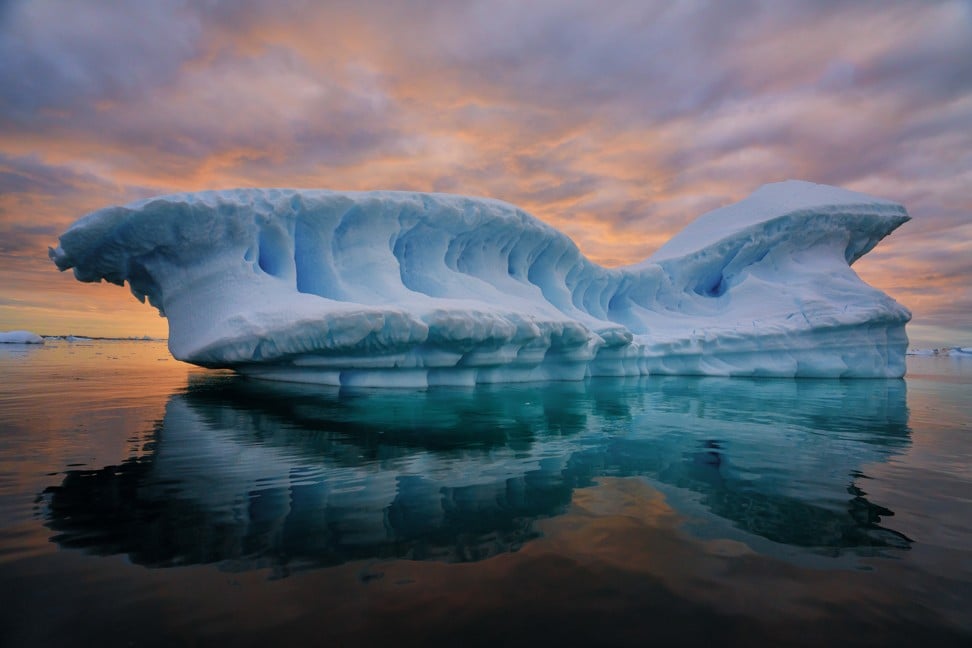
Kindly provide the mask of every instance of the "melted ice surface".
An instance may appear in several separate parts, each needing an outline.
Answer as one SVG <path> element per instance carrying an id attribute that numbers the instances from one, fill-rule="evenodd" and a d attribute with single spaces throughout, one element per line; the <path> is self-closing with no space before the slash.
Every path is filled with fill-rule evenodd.
<path id="1" fill-rule="evenodd" d="M 515 207 L 496 200 L 442 194 L 269 189 L 242 189 L 166 196 L 90 213 L 65 232 L 50 256 L 61 270 L 72 268 L 79 281 L 128 282 L 134 295 L 157 306 L 170 323 L 169 348 L 177 359 L 271 379 L 333 384 L 417 387 L 552 379 L 578 380 L 590 375 L 684 374 L 853 377 L 897 377 L 903 375 L 908 311 L 888 296 L 862 282 L 849 266 L 909 217 L 899 204 L 833 187 L 791 181 L 764 186 L 742 202 L 704 214 L 643 263 L 613 270 L 591 263 L 566 236 Z"/>

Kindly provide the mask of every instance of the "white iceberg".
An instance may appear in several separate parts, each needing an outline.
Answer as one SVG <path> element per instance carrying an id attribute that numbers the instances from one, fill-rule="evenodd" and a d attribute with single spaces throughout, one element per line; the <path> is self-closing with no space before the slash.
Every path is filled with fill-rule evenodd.
<path id="1" fill-rule="evenodd" d="M 0 331 L 0 343 L 15 344 L 44 344 L 44 339 L 35 333 L 24 330 Z"/>
<path id="2" fill-rule="evenodd" d="M 764 186 L 742 202 L 704 214 L 643 263 L 608 269 L 590 262 L 567 236 L 511 205 L 496 200 L 428 193 L 263 189 L 243 189 L 174 195 L 96 211 L 72 224 L 49 255 L 61 270 L 72 268 L 79 281 L 127 282 L 138 299 L 148 299 L 170 322 L 169 348 L 176 358 L 207 367 L 226 367 L 261 378 L 340 385 L 417 387 L 552 379 L 577 380 L 593 375 L 699 374 L 732 376 L 897 377 L 904 375 L 909 310 L 863 282 L 849 266 L 910 217 L 900 204 L 841 189 L 796 180 Z"/>

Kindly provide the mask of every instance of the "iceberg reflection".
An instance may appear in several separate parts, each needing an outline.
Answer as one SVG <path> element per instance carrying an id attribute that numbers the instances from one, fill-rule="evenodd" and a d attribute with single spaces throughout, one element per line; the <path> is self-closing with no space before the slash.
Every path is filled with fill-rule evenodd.
<path id="1" fill-rule="evenodd" d="M 327 390 L 222 376 L 203 379 L 171 397 L 149 453 L 100 470 L 73 470 L 46 492 L 47 522 L 57 543 L 101 554 L 126 554 L 135 562 L 153 567 L 218 562 L 229 568 L 325 566 L 368 557 L 469 561 L 511 551 L 540 534 L 535 521 L 566 512 L 574 492 L 603 476 L 644 478 L 669 493 L 682 493 L 707 512 L 747 534 L 824 553 L 884 547 L 906 548 L 911 541 L 881 523 L 892 511 L 867 500 L 861 481 L 868 464 L 883 462 L 911 444 L 904 381 L 767 380 L 669 377 L 432 390 L 424 392 Z"/>

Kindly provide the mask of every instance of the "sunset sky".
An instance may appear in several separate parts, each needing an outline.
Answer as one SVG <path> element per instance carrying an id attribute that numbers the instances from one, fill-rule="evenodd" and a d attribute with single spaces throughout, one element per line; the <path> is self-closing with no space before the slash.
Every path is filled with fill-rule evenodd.
<path id="1" fill-rule="evenodd" d="M 888 1 L 508 1 L 138 1 L 0 0 L 0 330 L 25 328 L 42 334 L 167 335 L 166 321 L 118 286 L 81 284 L 49 262 L 46 251 L 69 224 L 90 210 L 160 194 L 207 189 L 258 186 L 437 191 L 494 197 L 513 203 L 568 234 L 592 260 L 610 266 L 640 261 L 698 214 L 745 197 L 761 184 L 792 178 L 837 185 L 902 202 L 914 217 L 855 265 L 858 274 L 914 311 L 908 330 L 913 346 L 972 345 L 972 1 Z"/>

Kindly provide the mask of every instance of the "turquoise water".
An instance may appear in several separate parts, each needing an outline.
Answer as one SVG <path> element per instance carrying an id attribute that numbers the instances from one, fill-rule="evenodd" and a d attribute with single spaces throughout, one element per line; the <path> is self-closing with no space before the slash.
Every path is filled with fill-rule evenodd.
<path id="1" fill-rule="evenodd" d="M 0 351 L 0 645 L 344 644 L 489 645 L 583 644 L 590 645 L 754 645 L 968 645 L 972 634 L 972 359 L 910 358 L 907 380 L 764 380 L 670 377 L 415 391 L 335 390 L 251 381 L 174 362 L 160 342 L 58 342 L 35 348 L 8 345 Z"/>

